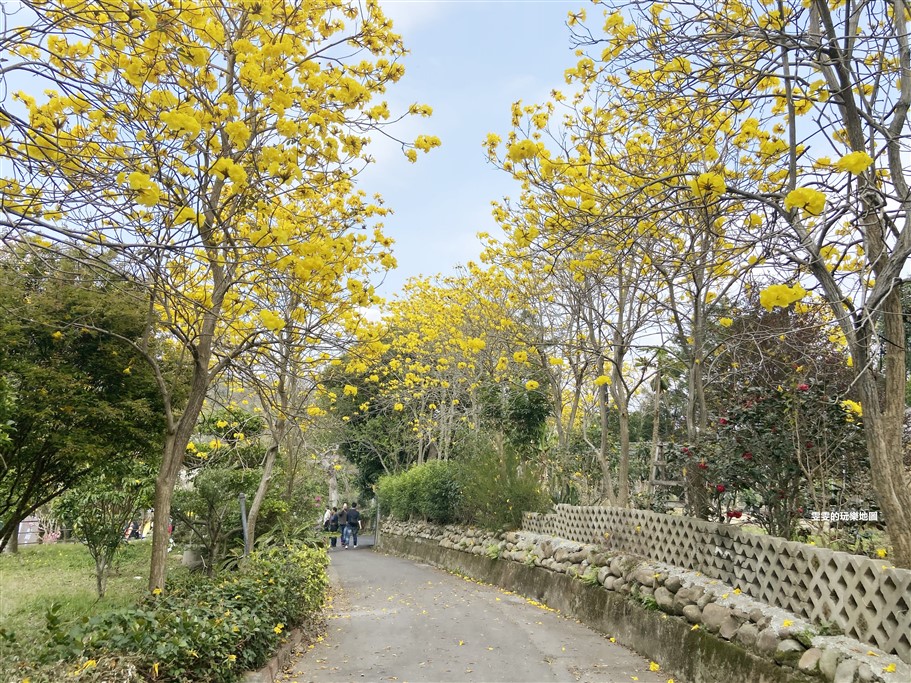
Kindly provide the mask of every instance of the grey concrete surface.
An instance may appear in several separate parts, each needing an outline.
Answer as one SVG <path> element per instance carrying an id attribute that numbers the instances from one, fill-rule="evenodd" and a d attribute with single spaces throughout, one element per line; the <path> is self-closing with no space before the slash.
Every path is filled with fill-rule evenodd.
<path id="1" fill-rule="evenodd" d="M 327 635 L 293 660 L 282 679 L 299 683 L 390 681 L 402 683 L 497 682 L 568 682 L 617 683 L 621 682 L 666 683 L 672 677 L 666 671 L 651 672 L 649 662 L 576 621 L 507 591 L 454 576 L 435 568 L 362 548 L 331 551 L 330 577 L 333 588 L 333 605 L 328 615 Z"/>

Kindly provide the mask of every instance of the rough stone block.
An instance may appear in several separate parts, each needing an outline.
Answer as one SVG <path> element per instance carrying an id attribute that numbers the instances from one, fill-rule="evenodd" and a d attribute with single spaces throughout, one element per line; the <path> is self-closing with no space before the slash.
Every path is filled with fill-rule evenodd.
<path id="1" fill-rule="evenodd" d="M 747 648 L 751 648 L 755 647 L 759 636 L 759 629 L 753 623 L 744 623 L 739 627 L 735 636 L 735 640 Z"/>
<path id="2" fill-rule="evenodd" d="M 855 681 L 858 683 L 870 683 L 876 680 L 876 675 L 871 666 L 868 663 L 864 662 L 858 666 L 855 676 Z"/>
<path id="3" fill-rule="evenodd" d="M 675 603 L 680 610 L 681 610 L 688 605 L 693 605 L 697 603 L 698 599 L 702 597 L 704 593 L 704 589 L 697 587 L 682 587 L 676 592 L 674 597 Z"/>
<path id="4" fill-rule="evenodd" d="M 654 570 L 649 567 L 639 567 L 632 575 L 632 579 L 644 587 L 652 587 L 655 585 Z"/>
<path id="5" fill-rule="evenodd" d="M 813 647 L 805 651 L 798 662 L 798 669 L 806 673 L 816 673 L 819 669 L 819 661 L 823 653 L 821 649 Z"/>
<path id="6" fill-rule="evenodd" d="M 832 648 L 824 650 L 819 662 L 819 667 L 820 671 L 827 680 L 832 681 L 834 678 L 837 667 L 841 658 L 841 655 L 836 649 Z"/>
<path id="7" fill-rule="evenodd" d="M 756 645 L 760 651 L 771 655 L 777 650 L 779 642 L 779 637 L 777 631 L 772 628 L 766 628 L 760 632 Z"/>
<path id="8" fill-rule="evenodd" d="M 679 612 L 675 607 L 674 596 L 666 587 L 663 586 L 656 588 L 654 594 L 655 600 L 660 609 L 668 613 L 679 614 Z"/>
<path id="9" fill-rule="evenodd" d="M 567 554 L 566 561 L 575 564 L 579 564 L 585 561 L 588 557 L 588 553 L 585 551 L 578 551 Z"/>
<path id="10" fill-rule="evenodd" d="M 702 617 L 703 623 L 706 629 L 714 633 L 718 633 L 722 623 L 731 616 L 731 609 L 714 603 L 709 603 L 704 606 L 702 610 Z"/>
<path id="11" fill-rule="evenodd" d="M 855 674 L 857 672 L 859 665 L 859 661 L 852 659 L 846 659 L 841 661 L 836 668 L 834 676 L 832 680 L 833 683 L 853 683 Z"/>
<path id="12" fill-rule="evenodd" d="M 677 593 L 681 589 L 682 585 L 682 580 L 677 576 L 670 576 L 664 581 L 664 586 L 672 593 Z"/>
<path id="13" fill-rule="evenodd" d="M 780 642 L 775 650 L 774 659 L 777 663 L 784 665 L 793 666 L 797 664 L 805 651 L 804 645 L 793 639 L 785 639 Z"/>
<path id="14" fill-rule="evenodd" d="M 731 616 L 722 621 L 718 632 L 721 637 L 727 640 L 733 640 L 736 633 L 737 633 L 741 623 L 735 617 Z"/>
<path id="15" fill-rule="evenodd" d="M 611 558 L 607 553 L 593 553 L 591 560 L 591 564 L 596 565 L 600 567 L 604 567 L 609 566 Z"/>
<path id="16" fill-rule="evenodd" d="M 692 604 L 684 607 L 682 611 L 683 616 L 691 623 L 701 623 L 702 617 L 702 612 L 697 605 Z"/>
<path id="17" fill-rule="evenodd" d="M 539 543 L 535 544 L 534 549 L 535 554 L 542 558 L 548 558 L 553 556 L 554 552 L 552 544 L 548 539 Z"/>

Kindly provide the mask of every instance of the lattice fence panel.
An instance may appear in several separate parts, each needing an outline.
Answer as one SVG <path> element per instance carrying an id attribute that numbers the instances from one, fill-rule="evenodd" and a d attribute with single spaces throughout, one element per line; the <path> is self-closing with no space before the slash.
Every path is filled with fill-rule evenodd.
<path id="1" fill-rule="evenodd" d="M 817 622 L 833 622 L 849 636 L 896 654 L 911 663 L 911 571 L 890 567 L 869 558 L 831 551 L 764 535 L 750 534 L 728 525 L 640 510 L 558 505 L 555 512 L 547 515 L 525 514 L 522 527 L 532 532 L 552 535 L 581 543 L 592 543 L 620 553 L 636 555 L 699 572 L 735 586 L 758 600 L 786 609 Z"/>

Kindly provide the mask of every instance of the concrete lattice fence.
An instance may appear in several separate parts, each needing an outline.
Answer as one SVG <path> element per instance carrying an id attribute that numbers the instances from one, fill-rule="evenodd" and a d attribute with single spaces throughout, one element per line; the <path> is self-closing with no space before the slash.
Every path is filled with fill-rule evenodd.
<path id="1" fill-rule="evenodd" d="M 897 569 L 882 561 L 824 549 L 765 535 L 747 533 L 734 526 L 641 510 L 558 505 L 555 512 L 544 515 L 525 513 L 522 527 L 530 532 L 555 536 L 581 543 L 593 543 L 618 552 L 635 555 L 698 572 L 737 587 L 743 592 L 761 601 L 786 609 L 818 623 L 833 623 L 848 636 L 896 654 L 905 662 L 911 662 L 911 570 Z"/>

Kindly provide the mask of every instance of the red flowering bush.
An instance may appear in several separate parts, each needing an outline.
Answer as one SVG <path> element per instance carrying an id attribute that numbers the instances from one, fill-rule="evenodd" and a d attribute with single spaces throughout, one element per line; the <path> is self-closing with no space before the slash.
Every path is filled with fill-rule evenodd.
<path id="1" fill-rule="evenodd" d="M 806 509 L 828 509 L 833 491 L 831 476 L 833 471 L 847 472 L 855 468 L 865 452 L 861 424 L 850 420 L 838 397 L 829 396 L 822 387 L 801 383 L 794 390 L 753 388 L 744 392 L 740 401 L 730 406 L 724 421 L 720 420 L 713 438 L 707 439 L 706 447 L 714 456 L 703 461 L 717 520 L 741 519 L 744 510 L 770 534 L 791 538 Z"/>

